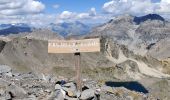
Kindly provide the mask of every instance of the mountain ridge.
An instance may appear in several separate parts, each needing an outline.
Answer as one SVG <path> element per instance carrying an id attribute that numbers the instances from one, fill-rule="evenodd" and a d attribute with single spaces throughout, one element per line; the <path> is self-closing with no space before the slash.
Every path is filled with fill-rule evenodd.
<path id="1" fill-rule="evenodd" d="M 139 25 L 138 26 L 134 20 L 136 18 L 130 15 L 123 15 L 115 18 L 104 24 L 94 28 L 92 30 L 87 36 L 88 37 L 93 36 L 91 37 L 99 36 L 97 37 L 105 36 L 113 38 L 113 41 L 119 44 L 122 44 L 128 46 L 129 49 L 133 51 L 137 54 L 142 55 L 147 55 L 148 53 L 148 49 L 146 48 L 152 44 L 156 44 L 160 41 L 166 38 L 170 38 L 170 22 L 161 20 L 156 18 L 157 19 L 150 20 L 150 16 L 151 16 L 152 19 L 152 15 L 149 15 L 148 15 L 149 17 L 145 16 L 140 18 L 144 18 L 145 19 L 142 23 L 141 21 Z M 168 54 L 166 57 L 170 56 L 169 53 Z M 146 20 L 146 17 L 147 18 L 149 19 Z M 161 16 L 157 15 L 156 16 L 160 16 L 159 17 Z M 155 15 L 153 15 L 154 17 Z"/>

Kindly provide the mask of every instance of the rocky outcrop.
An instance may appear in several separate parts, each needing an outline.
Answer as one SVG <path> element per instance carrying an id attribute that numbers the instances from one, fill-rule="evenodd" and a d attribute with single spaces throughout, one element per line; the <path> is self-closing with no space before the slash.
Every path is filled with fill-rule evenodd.
<path id="1" fill-rule="evenodd" d="M 0 40 L 0 53 L 2 51 L 6 43 L 5 41 Z"/>

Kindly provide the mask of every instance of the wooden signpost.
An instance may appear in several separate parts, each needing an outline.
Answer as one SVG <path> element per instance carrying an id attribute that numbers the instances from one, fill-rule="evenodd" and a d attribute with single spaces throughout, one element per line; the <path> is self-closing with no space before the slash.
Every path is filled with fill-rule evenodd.
<path id="1" fill-rule="evenodd" d="M 90 39 L 74 40 L 49 40 L 48 43 L 48 53 L 73 53 L 75 57 L 75 61 L 76 75 L 77 80 L 76 81 L 78 90 L 81 91 L 81 71 L 80 62 L 81 54 L 79 53 L 84 52 L 100 52 L 100 39 L 98 38 L 93 38 L 95 39 Z"/>

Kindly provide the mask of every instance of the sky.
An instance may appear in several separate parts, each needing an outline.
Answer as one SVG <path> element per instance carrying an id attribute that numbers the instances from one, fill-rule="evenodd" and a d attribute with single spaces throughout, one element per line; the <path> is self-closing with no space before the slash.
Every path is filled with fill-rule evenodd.
<path id="1" fill-rule="evenodd" d="M 51 23 L 56 23 L 67 22 L 80 21 L 84 23 L 101 23 L 109 20 L 117 16 L 125 14 L 129 14 L 135 16 L 140 16 L 152 13 L 160 14 L 164 17 L 169 18 L 170 16 L 170 0 L 0 0 L 0 24 L 15 23 L 27 23 L 36 26 L 43 26 L 47 25 Z"/>
<path id="2" fill-rule="evenodd" d="M 97 9 L 96 10 L 100 12 L 102 8 L 101 8 L 105 2 L 109 1 L 107 0 L 69 0 L 72 2 L 68 2 L 68 0 L 40 0 L 42 3 L 46 4 L 46 8 L 47 7 L 45 11 L 48 13 L 60 13 L 67 10 L 70 11 L 78 12 L 79 13 L 88 11 L 89 9 L 93 7 Z M 57 5 L 56 8 L 58 9 L 52 9 L 56 7 L 54 6 Z"/>

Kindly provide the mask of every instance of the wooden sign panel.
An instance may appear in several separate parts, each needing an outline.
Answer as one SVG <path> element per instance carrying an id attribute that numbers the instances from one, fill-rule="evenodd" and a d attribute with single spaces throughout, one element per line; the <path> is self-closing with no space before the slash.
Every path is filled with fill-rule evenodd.
<path id="1" fill-rule="evenodd" d="M 96 39 L 91 39 L 75 40 L 49 40 L 48 43 L 48 53 L 69 53 L 84 52 L 100 52 L 100 39 L 98 38 L 94 38 Z"/>

